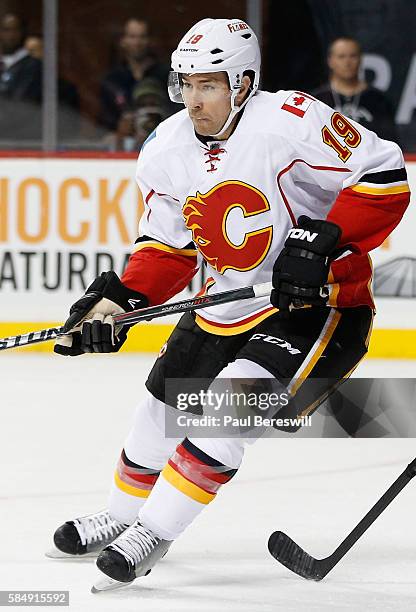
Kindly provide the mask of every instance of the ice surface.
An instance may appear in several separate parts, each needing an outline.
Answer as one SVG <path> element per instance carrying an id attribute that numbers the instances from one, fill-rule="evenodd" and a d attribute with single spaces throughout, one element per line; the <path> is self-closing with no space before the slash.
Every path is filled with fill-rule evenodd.
<path id="1" fill-rule="evenodd" d="M 413 439 L 360 439 L 265 439 L 248 448 L 243 466 L 235 478 L 178 541 L 151 575 L 122 590 L 92 596 L 89 589 L 97 576 L 93 561 L 52 560 L 44 557 L 55 528 L 64 521 L 104 507 L 115 464 L 153 357 L 143 356 L 86 356 L 74 359 L 26 353 L 22 350 L 0 354 L 1 391 L 0 444 L 0 589 L 69 589 L 71 611 L 204 612 L 317 611 L 404 611 L 416 609 L 416 539 L 415 528 L 416 482 L 409 485 L 328 577 L 322 583 L 310 583 L 292 574 L 269 555 L 266 544 L 269 534 L 276 529 L 284 530 L 311 554 L 318 557 L 329 555 L 416 453 Z M 416 377 L 416 362 L 363 362 L 356 374 L 360 376 Z"/>

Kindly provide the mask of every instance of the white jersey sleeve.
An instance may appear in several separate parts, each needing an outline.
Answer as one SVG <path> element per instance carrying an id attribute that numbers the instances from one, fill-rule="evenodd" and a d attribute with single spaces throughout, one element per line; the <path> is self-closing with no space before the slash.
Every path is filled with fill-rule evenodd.
<path id="1" fill-rule="evenodd" d="M 180 203 L 175 193 L 175 189 L 171 179 L 165 172 L 163 166 L 163 156 L 159 154 L 159 149 L 156 134 L 143 148 L 139 156 L 136 173 L 136 180 L 142 195 L 144 204 L 144 211 L 139 224 L 139 235 L 149 237 L 175 248 L 182 249 L 192 241 L 192 236 L 185 226 Z"/>

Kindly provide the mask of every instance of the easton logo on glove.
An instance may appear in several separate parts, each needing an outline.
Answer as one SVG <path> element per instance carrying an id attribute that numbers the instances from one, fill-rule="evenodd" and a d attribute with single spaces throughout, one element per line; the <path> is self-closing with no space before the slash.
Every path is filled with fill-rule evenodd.
<path id="1" fill-rule="evenodd" d="M 143 307 L 143 297 L 139 298 L 141 299 L 128 299 L 128 304 L 132 307 L 130 308 L 135 309 L 138 307 Z"/>
<path id="2" fill-rule="evenodd" d="M 131 311 L 137 308 L 148 306 L 148 299 L 140 293 L 125 286 L 114 271 L 101 273 L 87 289 L 85 294 L 73 304 L 70 310 L 70 315 L 64 325 L 64 333 L 69 334 L 58 339 L 54 348 L 55 352 L 64 355 L 76 356 L 85 353 L 97 352 L 98 353 L 117 352 L 126 340 L 128 328 L 124 327 L 118 328 L 113 321 L 113 315 Z"/>

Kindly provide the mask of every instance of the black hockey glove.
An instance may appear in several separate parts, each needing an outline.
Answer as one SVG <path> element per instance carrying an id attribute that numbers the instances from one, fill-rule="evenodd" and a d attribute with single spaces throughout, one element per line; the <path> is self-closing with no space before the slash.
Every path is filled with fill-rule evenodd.
<path id="1" fill-rule="evenodd" d="M 101 274 L 87 289 L 85 294 L 73 304 L 70 310 L 70 315 L 64 325 L 64 332 L 71 335 L 60 337 L 56 342 L 54 348 L 55 352 L 62 355 L 76 356 L 85 353 L 100 353 L 117 352 L 126 340 L 128 327 L 117 327 L 113 322 L 112 315 L 130 311 L 148 306 L 148 301 L 145 296 L 123 285 L 115 272 L 109 271 Z"/>
<path id="2" fill-rule="evenodd" d="M 289 311 L 291 307 L 301 307 L 307 305 L 324 306 L 328 299 L 329 293 L 326 287 L 330 264 L 330 258 L 334 253 L 341 235 L 341 230 L 338 225 L 324 220 L 313 220 L 306 216 L 300 216 L 297 227 L 290 230 L 284 246 L 273 267 L 271 303 L 281 311 Z"/>

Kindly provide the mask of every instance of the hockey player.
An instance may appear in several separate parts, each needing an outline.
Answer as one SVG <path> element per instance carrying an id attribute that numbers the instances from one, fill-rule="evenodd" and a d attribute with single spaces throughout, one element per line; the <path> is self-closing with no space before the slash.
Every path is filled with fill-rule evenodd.
<path id="1" fill-rule="evenodd" d="M 340 379 L 349 376 L 367 351 L 373 316 L 370 251 L 381 244 L 399 222 L 410 199 L 402 153 L 396 144 L 383 140 L 305 93 L 292 91 L 259 92 L 260 56 L 257 38 L 249 26 L 239 19 L 204 19 L 188 31 L 173 54 L 169 90 L 171 99 L 187 107 L 159 125 L 146 141 L 138 158 L 137 181 L 146 202 L 139 235 L 121 281 L 113 272 L 103 273 L 71 308 L 66 328 L 70 335 L 59 339 L 54 351 L 66 355 L 119 351 L 127 333 L 114 328 L 110 315 L 164 302 L 184 288 L 204 260 L 211 275 L 203 291 L 220 291 L 272 280 L 274 288 L 270 299 L 261 298 L 224 305 L 183 316 L 156 361 L 146 383 L 145 398 L 138 408 L 135 423 L 126 441 L 116 471 L 108 510 L 66 523 L 55 532 L 56 547 L 68 554 L 85 554 L 103 547 L 96 564 L 108 577 L 97 585 L 98 590 L 128 582 L 148 573 L 173 542 L 216 496 L 219 489 L 231 479 L 241 464 L 246 438 L 202 438 L 168 439 L 164 433 L 165 392 L 165 379 L 174 377 L 274 379 L 285 381 L 288 392 L 297 398 L 307 377 Z M 315 406 L 304 406 L 303 415 L 313 410 Z"/>

